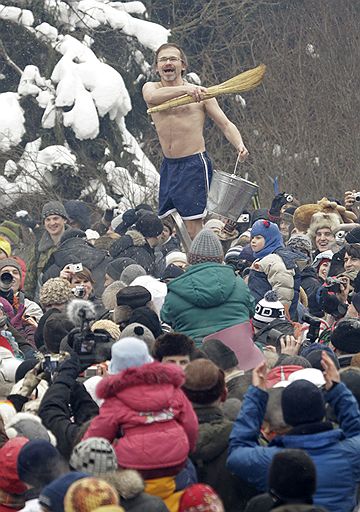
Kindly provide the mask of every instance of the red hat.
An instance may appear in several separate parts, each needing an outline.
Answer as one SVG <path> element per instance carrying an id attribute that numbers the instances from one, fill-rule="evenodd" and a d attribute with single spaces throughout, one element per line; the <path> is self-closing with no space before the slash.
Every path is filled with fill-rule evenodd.
<path id="1" fill-rule="evenodd" d="M 1 335 L 0 336 L 0 347 L 4 348 L 8 350 L 14 355 L 14 351 L 12 347 L 7 338 Z"/>
<path id="2" fill-rule="evenodd" d="M 194 484 L 186 489 L 180 500 L 179 508 L 179 512 L 195 512 L 199 511 L 204 512 L 224 512 L 225 510 L 220 498 L 210 486 L 203 484 Z"/>
<path id="3" fill-rule="evenodd" d="M 296 365 L 284 365 L 282 366 L 277 366 L 273 368 L 268 372 L 266 384 L 267 388 L 271 388 L 277 384 L 281 382 L 287 381 L 289 376 L 296 371 L 304 369 L 303 367 Z"/>
<path id="4" fill-rule="evenodd" d="M 19 479 L 17 468 L 17 461 L 20 450 L 24 445 L 28 443 L 28 439 L 24 437 L 15 437 L 6 442 L 0 449 L 0 489 L 11 494 L 23 494 L 27 489 L 26 485 Z"/>

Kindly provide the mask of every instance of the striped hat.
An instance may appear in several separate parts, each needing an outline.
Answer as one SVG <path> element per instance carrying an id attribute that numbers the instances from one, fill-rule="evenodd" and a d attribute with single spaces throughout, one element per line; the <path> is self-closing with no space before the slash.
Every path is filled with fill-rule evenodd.
<path id="1" fill-rule="evenodd" d="M 266 325 L 270 323 L 275 319 L 285 319 L 285 312 L 283 304 L 279 300 L 277 295 L 275 291 L 271 290 L 264 294 L 266 295 L 256 304 L 255 313 L 253 319 L 253 323 L 254 327 L 261 329 Z"/>

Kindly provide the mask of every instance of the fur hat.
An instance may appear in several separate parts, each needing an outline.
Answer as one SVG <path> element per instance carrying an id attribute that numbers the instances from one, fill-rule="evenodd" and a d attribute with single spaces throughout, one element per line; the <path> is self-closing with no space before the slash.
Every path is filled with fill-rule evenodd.
<path id="1" fill-rule="evenodd" d="M 112 485 L 122 499 L 127 500 L 134 498 L 144 491 L 145 487 L 144 481 L 141 476 L 137 471 L 129 469 L 125 469 L 103 475 L 102 478 Z"/>
<path id="2" fill-rule="evenodd" d="M 295 426 L 310 423 L 319 422 L 325 417 L 325 403 L 322 391 L 314 384 L 305 380 L 297 380 L 285 388 L 283 392 L 281 401 L 284 419 L 286 423 L 291 426 Z"/>
<path id="3" fill-rule="evenodd" d="M 164 357 L 169 356 L 187 355 L 191 355 L 195 348 L 195 344 L 193 340 L 185 334 L 177 333 L 165 333 L 157 338 L 154 345 L 153 350 L 153 355 L 155 359 L 161 362 Z"/>
<path id="4" fill-rule="evenodd" d="M 179 507 L 179 512 L 193 512 L 205 510 L 214 510 L 219 511 L 224 510 L 220 497 L 216 493 L 213 488 L 207 485 L 203 484 L 195 484 L 186 488 L 180 500 Z"/>
<path id="5" fill-rule="evenodd" d="M 338 219 L 338 224 L 352 222 L 356 221 L 356 215 L 352 212 L 347 210 L 342 206 L 338 205 L 336 202 L 330 201 L 326 198 L 322 198 L 317 204 L 308 204 L 302 205 L 295 210 L 293 218 L 294 225 L 299 232 L 305 232 L 308 230 L 312 220 L 313 215 L 319 212 L 327 214 L 335 214 Z"/>
<path id="6" fill-rule="evenodd" d="M 105 319 L 103 320 L 99 320 L 93 323 L 91 327 L 91 331 L 94 332 L 97 330 L 103 330 L 107 332 L 111 337 L 114 341 L 115 341 L 119 340 L 120 336 L 120 330 L 117 324 L 114 322 L 110 320 Z"/>
<path id="7" fill-rule="evenodd" d="M 191 402 L 198 404 L 205 405 L 210 404 L 219 399 L 225 391 L 225 379 L 223 370 L 219 369 L 213 362 L 207 359 L 197 359 L 187 364 L 185 371 L 186 380 L 183 386 L 183 391 Z"/>
<path id="8" fill-rule="evenodd" d="M 16 437 L 25 437 L 29 440 L 44 440 L 49 442 L 55 446 L 56 442 L 55 436 L 43 426 L 42 422 L 40 417 L 34 414 L 23 412 L 18 412 L 10 421 L 6 423 L 5 428 L 6 433 L 9 439 Z"/>
<path id="9" fill-rule="evenodd" d="M 108 505 L 119 505 L 119 498 L 114 488 L 102 479 L 88 477 L 75 482 L 69 487 L 64 499 L 64 512 L 91 512 L 96 510 L 97 508 Z"/>
<path id="10" fill-rule="evenodd" d="M 111 359 L 109 367 L 109 374 L 116 374 L 128 368 L 137 367 L 153 361 L 150 356 L 148 348 L 145 342 L 137 338 L 122 338 L 111 346 Z"/>
<path id="11" fill-rule="evenodd" d="M 136 229 L 146 238 L 157 237 L 162 233 L 163 229 L 163 223 L 155 213 L 147 212 L 140 216 L 135 225 Z"/>
<path id="12" fill-rule="evenodd" d="M 320 229 L 328 228 L 332 232 L 334 232 L 340 224 L 341 220 L 336 213 L 330 213 L 316 212 L 311 218 L 310 225 L 308 231 L 308 235 L 315 240 L 316 232 Z"/>
<path id="13" fill-rule="evenodd" d="M 41 305 L 45 307 L 48 306 L 58 304 L 65 304 L 73 298 L 72 289 L 69 282 L 65 279 L 59 277 L 55 278 L 51 278 L 47 281 L 43 285 L 40 290 L 40 295 L 39 297 Z"/>
<path id="14" fill-rule="evenodd" d="M 50 510 L 53 512 L 64 512 L 64 499 L 67 492 L 69 488 L 72 484 L 78 480 L 88 477 L 86 473 L 72 471 L 61 476 L 43 488 L 39 497 L 39 504 L 43 506 L 46 510 Z"/>
<path id="15" fill-rule="evenodd" d="M 188 258 L 189 264 L 193 265 L 196 264 L 209 262 L 222 263 L 224 258 L 224 255 L 221 243 L 216 235 L 209 229 L 202 229 L 195 237 L 192 242 L 189 251 Z"/>
<path id="16" fill-rule="evenodd" d="M 270 323 L 275 319 L 285 319 L 285 310 L 283 304 L 279 301 L 276 291 L 271 290 L 266 292 L 263 299 L 260 300 L 256 305 L 255 309 L 255 313 L 252 321 L 254 326 L 259 329 Z"/>
<path id="17" fill-rule="evenodd" d="M 238 364 L 238 360 L 233 350 L 226 345 L 220 340 L 216 339 L 208 339 L 202 344 L 201 349 L 211 361 L 224 371 L 236 367 Z"/>
<path id="18" fill-rule="evenodd" d="M 82 471 L 94 476 L 99 476 L 106 473 L 118 470 L 118 463 L 116 454 L 110 442 L 106 439 L 99 437 L 93 437 L 80 442 L 73 449 L 69 462 L 72 469 L 78 471 Z"/>
<path id="19" fill-rule="evenodd" d="M 140 339 L 145 342 L 148 347 L 150 353 L 151 352 L 155 341 L 155 338 L 152 332 L 145 326 L 139 323 L 134 322 L 126 326 L 122 331 L 120 335 L 120 339 L 127 337 L 132 337 Z"/>
<path id="20" fill-rule="evenodd" d="M 351 318 L 347 319 L 345 318 L 338 323 L 333 331 L 332 331 L 330 339 L 333 346 L 340 351 L 349 354 L 354 354 L 360 352 L 360 320 Z"/>
<path id="21" fill-rule="evenodd" d="M 147 275 L 145 269 L 141 266 L 135 263 L 127 266 L 122 272 L 120 277 L 120 281 L 123 282 L 126 286 L 130 286 L 136 278 Z"/>
<path id="22" fill-rule="evenodd" d="M 42 220 L 44 221 L 48 216 L 53 215 L 58 215 L 62 217 L 67 220 L 68 219 L 68 215 L 65 209 L 63 204 L 59 201 L 53 201 L 49 202 L 45 204 L 44 205 L 42 209 Z"/>
<path id="23" fill-rule="evenodd" d="M 149 291 L 145 287 L 141 286 L 129 286 L 124 288 L 117 293 L 117 306 L 128 306 L 133 309 L 144 306 L 151 301 L 151 295 Z"/>

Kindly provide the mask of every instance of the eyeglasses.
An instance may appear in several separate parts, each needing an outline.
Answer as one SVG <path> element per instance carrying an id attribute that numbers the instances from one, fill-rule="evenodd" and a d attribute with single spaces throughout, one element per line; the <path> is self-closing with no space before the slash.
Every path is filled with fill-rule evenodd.
<path id="1" fill-rule="evenodd" d="M 160 63 L 164 63 L 168 61 L 175 63 L 175 62 L 182 61 L 182 59 L 174 56 L 170 57 L 163 57 L 159 58 L 157 62 Z"/>

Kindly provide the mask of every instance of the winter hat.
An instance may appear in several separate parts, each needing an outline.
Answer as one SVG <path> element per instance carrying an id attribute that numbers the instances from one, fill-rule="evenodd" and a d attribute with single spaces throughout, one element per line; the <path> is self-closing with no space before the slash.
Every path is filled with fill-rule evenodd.
<path id="1" fill-rule="evenodd" d="M 136 264 L 136 261 L 131 258 L 123 257 L 125 258 L 117 258 L 110 262 L 106 267 L 106 274 L 107 274 L 115 281 L 120 280 L 120 277 L 124 269 L 128 266 L 132 264 Z"/>
<path id="2" fill-rule="evenodd" d="M 117 215 L 112 219 L 111 224 L 110 224 L 113 231 L 116 231 L 117 227 L 122 223 L 123 218 L 123 214 L 121 213 Z"/>
<path id="3" fill-rule="evenodd" d="M 72 289 L 70 283 L 66 280 L 58 277 L 56 278 L 51 278 L 43 284 L 40 290 L 40 295 L 39 297 L 41 305 L 44 307 L 57 304 L 64 304 L 68 302 L 73 298 Z"/>
<path id="4" fill-rule="evenodd" d="M 209 262 L 222 263 L 224 258 L 224 255 L 221 243 L 218 238 L 211 230 L 207 229 L 202 229 L 195 237 L 192 242 L 190 248 L 188 256 L 188 260 L 190 265 Z"/>
<path id="5" fill-rule="evenodd" d="M 59 463 L 63 463 L 63 459 L 58 450 L 48 441 L 41 439 L 35 439 L 28 442 L 21 448 L 17 461 L 17 469 L 20 480 L 32 486 L 36 486 L 39 479 L 42 480 L 46 477 L 49 472 L 49 467 L 53 467 Z"/>
<path id="6" fill-rule="evenodd" d="M 9 349 L 0 346 L 0 374 L 4 381 L 10 383 L 14 383 L 16 374 L 18 368 L 22 362 L 21 360 L 14 357 L 14 354 L 11 348 Z"/>
<path id="7" fill-rule="evenodd" d="M 64 499 L 67 492 L 69 488 L 72 484 L 78 480 L 88 477 L 86 473 L 72 471 L 61 476 L 43 488 L 39 497 L 39 504 L 43 506 L 47 509 L 49 509 L 53 512 L 64 512 Z"/>
<path id="8" fill-rule="evenodd" d="M 207 229 L 211 230 L 216 234 L 220 233 L 221 230 L 225 227 L 225 223 L 219 219 L 214 218 L 209 220 L 205 223 L 204 228 Z"/>
<path id="9" fill-rule="evenodd" d="M 149 329 L 156 338 L 162 334 L 163 332 L 159 318 L 157 314 L 153 310 L 148 307 L 144 306 L 145 307 L 140 307 L 133 310 L 128 319 L 127 324 L 129 325 L 133 323 L 139 323 L 143 325 Z"/>
<path id="10" fill-rule="evenodd" d="M 184 274 L 184 270 L 174 264 L 171 264 L 167 265 L 160 279 L 164 282 L 168 282 L 168 281 L 176 278 L 179 277 Z"/>
<path id="11" fill-rule="evenodd" d="M 291 248 L 306 254 L 306 255 L 310 257 L 312 250 L 312 245 L 310 237 L 304 234 L 297 233 L 299 234 L 293 234 L 289 239 L 286 245 Z"/>
<path id="12" fill-rule="evenodd" d="M 269 471 L 269 485 L 270 493 L 279 499 L 286 502 L 296 500 L 302 503 L 311 502 L 312 497 L 316 490 L 316 469 L 314 464 L 310 457 L 303 450 L 297 449 L 285 449 L 274 455 Z"/>
<path id="13" fill-rule="evenodd" d="M 171 251 L 171 252 L 167 254 L 165 258 L 166 266 L 167 267 L 172 264 L 175 265 L 179 264 L 183 265 L 187 265 L 188 263 L 186 254 L 180 251 Z"/>
<path id="14" fill-rule="evenodd" d="M 12 419 L 17 413 L 13 403 L 8 400 L 0 400 L 0 416 L 3 421 L 4 425 L 5 425 L 11 421 Z"/>
<path id="15" fill-rule="evenodd" d="M 111 359 L 109 367 L 109 374 L 116 374 L 128 368 L 137 367 L 142 366 L 142 365 L 153 361 L 149 353 L 148 347 L 145 342 L 137 338 L 122 338 L 111 346 Z"/>
<path id="16" fill-rule="evenodd" d="M 162 233 L 163 229 L 163 224 L 159 217 L 153 213 L 148 213 L 142 214 L 135 224 L 136 230 L 140 232 L 145 238 L 156 237 Z"/>
<path id="17" fill-rule="evenodd" d="M 116 300 L 117 302 L 116 296 L 119 291 L 125 287 L 123 283 L 119 281 L 115 281 L 105 288 L 105 289 L 102 294 L 101 299 L 105 309 L 112 311 L 115 309 L 116 305 Z"/>
<path id="18" fill-rule="evenodd" d="M 70 229 L 66 229 L 61 237 L 60 242 L 62 243 L 70 239 L 77 238 L 83 239 L 86 240 L 86 233 L 83 231 L 79 229 L 75 228 L 68 228 Z"/>
<path id="19" fill-rule="evenodd" d="M 277 249 L 284 246 L 283 241 L 282 235 L 277 225 L 267 220 L 258 220 L 253 225 L 251 229 L 251 238 L 260 235 L 265 239 L 265 244 L 263 248 L 259 251 L 253 253 L 256 258 L 262 258 L 272 253 Z"/>
<path id="20" fill-rule="evenodd" d="M 355 228 L 346 234 L 345 239 L 347 243 L 352 244 L 360 243 L 360 227 L 357 227 Z"/>
<path id="21" fill-rule="evenodd" d="M 18 412 L 10 421 L 6 423 L 5 428 L 6 433 L 9 439 L 17 437 L 25 437 L 29 440 L 44 440 L 56 446 L 56 440 L 53 434 L 46 429 L 43 425 L 40 417 L 30 413 L 22 412 Z"/>
<path id="22" fill-rule="evenodd" d="M 225 391 L 225 381 L 224 372 L 211 361 L 207 359 L 197 359 L 190 362 L 185 369 L 185 382 L 183 386 L 183 391 L 191 402 L 198 404 L 205 405 L 210 404 L 219 399 Z"/>
<path id="23" fill-rule="evenodd" d="M 321 266 L 321 264 L 325 262 L 325 261 L 330 262 L 331 262 L 334 253 L 330 250 L 326 250 L 328 251 L 324 251 L 318 254 L 317 255 L 314 259 L 312 266 L 317 269 Z"/>
<path id="24" fill-rule="evenodd" d="M 178 512 L 192 512 L 201 511 L 208 512 L 212 511 L 221 512 L 225 510 L 220 498 L 216 493 L 212 487 L 204 484 L 195 484 L 186 488 L 180 500 Z"/>
<path id="25" fill-rule="evenodd" d="M 288 380 L 289 383 L 294 382 L 298 380 L 305 380 L 315 385 L 316 387 L 321 388 L 326 384 L 325 379 L 322 371 L 318 369 L 314 368 L 303 368 L 300 370 L 298 370 L 290 374 Z"/>
<path id="26" fill-rule="evenodd" d="M 330 340 L 333 346 L 340 351 L 349 354 L 354 354 L 360 352 L 360 320 L 356 319 L 348 318 L 349 319 L 344 319 L 339 322 L 331 333 Z"/>
<path id="27" fill-rule="evenodd" d="M 349 366 L 351 367 L 344 368 L 340 373 L 341 380 L 350 390 L 354 394 L 359 406 L 360 402 L 360 369 L 357 367 L 353 367 Z"/>
<path id="28" fill-rule="evenodd" d="M 58 215 L 62 217 L 67 220 L 68 219 L 68 215 L 65 209 L 63 204 L 59 201 L 53 201 L 49 202 L 45 204 L 44 205 L 42 209 L 42 220 L 44 221 L 45 218 L 51 215 Z"/>
<path id="29" fill-rule="evenodd" d="M 286 387 L 288 380 L 289 376 L 294 372 L 302 369 L 302 366 L 296 365 L 279 365 L 281 366 L 276 366 L 271 369 L 267 374 L 266 383 L 266 388 L 281 387 Z"/>
<path id="30" fill-rule="evenodd" d="M 148 347 L 150 353 L 155 342 L 155 338 L 151 331 L 145 326 L 139 323 L 131 323 L 125 327 L 122 331 L 120 335 L 120 339 L 127 337 L 131 337 L 140 339 L 145 342 Z"/>
<path id="31" fill-rule="evenodd" d="M 116 295 L 117 299 L 117 306 L 128 306 L 134 309 L 140 307 L 144 306 L 151 301 L 151 294 L 147 289 L 142 286 L 129 286 L 120 290 Z"/>
<path id="32" fill-rule="evenodd" d="M 259 208 L 252 213 L 251 219 L 251 223 L 252 227 L 258 220 L 269 220 L 269 213 L 267 209 L 265 208 Z"/>
<path id="33" fill-rule="evenodd" d="M 84 386 L 86 390 L 89 394 L 93 400 L 98 406 L 99 407 L 101 406 L 104 400 L 97 397 L 96 392 L 96 388 L 99 383 L 102 379 L 103 377 L 99 375 L 94 375 L 94 376 L 87 378 L 83 383 Z"/>
<path id="34" fill-rule="evenodd" d="M 285 310 L 283 304 L 279 301 L 276 291 L 271 290 L 266 292 L 263 299 L 262 299 L 256 304 L 255 313 L 252 321 L 254 326 L 259 329 L 270 323 L 275 319 L 285 319 Z"/>
<path id="35" fill-rule="evenodd" d="M 80 225 L 80 229 L 84 230 L 90 228 L 90 224 L 91 211 L 88 205 L 82 201 L 78 200 L 68 200 L 63 202 L 68 218 L 76 222 Z"/>
<path id="36" fill-rule="evenodd" d="M 22 448 L 29 441 L 24 437 L 17 437 L 6 442 L 0 449 L 0 487 L 1 491 L 5 491 L 7 493 L 18 495 L 25 493 L 27 489 L 26 485 L 20 480 L 17 469 L 17 462 L 19 454 Z"/>
<path id="37" fill-rule="evenodd" d="M 21 277 L 22 275 L 22 269 L 20 265 L 15 259 L 11 258 L 5 258 L 7 259 L 0 260 L 0 272 L 1 272 L 3 268 L 9 266 L 14 268 L 18 270 L 20 274 Z"/>
<path id="38" fill-rule="evenodd" d="M 328 228 L 330 231 L 334 232 L 338 227 L 341 223 L 341 219 L 337 213 L 331 213 L 317 212 L 312 215 L 310 225 L 308 231 L 309 236 L 314 239 L 316 235 L 316 232 L 320 229 Z"/>
<path id="39" fill-rule="evenodd" d="M 138 264 L 134 263 L 129 265 L 123 270 L 119 279 L 122 282 L 127 286 L 131 285 L 135 279 L 141 276 L 146 276 L 146 272 L 144 268 Z"/>
<path id="40" fill-rule="evenodd" d="M 92 242 L 100 238 L 100 234 L 95 230 L 90 229 L 86 229 L 85 232 L 87 241 L 91 241 Z"/>
<path id="41" fill-rule="evenodd" d="M 322 391 L 312 383 L 305 380 L 297 380 L 285 388 L 282 395 L 282 407 L 284 419 L 287 424 L 291 426 L 295 426 L 310 423 L 319 422 L 325 417 L 325 403 Z"/>
<path id="42" fill-rule="evenodd" d="M 119 340 L 120 336 L 120 330 L 117 324 L 110 320 L 104 319 L 103 320 L 99 320 L 93 323 L 91 327 L 91 331 L 94 332 L 97 330 L 102 330 L 107 332 L 111 337 L 114 341 L 115 341 Z"/>
<path id="43" fill-rule="evenodd" d="M 224 344 L 221 340 L 215 339 L 208 339 L 201 345 L 201 350 L 207 355 L 210 360 L 220 368 L 225 371 L 238 365 L 238 360 L 233 350 Z"/>
<path id="44" fill-rule="evenodd" d="M 10 240 L 10 242 L 16 245 L 20 244 L 21 232 L 21 226 L 18 224 L 11 221 L 4 221 L 4 222 L 0 224 L 0 236 L 3 235 Z"/>
<path id="45" fill-rule="evenodd" d="M 4 238 L 0 237 L 0 249 L 6 256 L 8 259 L 11 255 L 11 247 L 10 243 L 6 240 Z"/>
<path id="46" fill-rule="evenodd" d="M 68 490 L 65 496 L 64 503 L 64 512 L 92 512 L 99 507 L 107 505 L 119 505 L 119 498 L 114 488 L 109 484 L 103 480 L 89 477 L 73 483 Z"/>
<path id="47" fill-rule="evenodd" d="M 58 353 L 60 349 L 60 344 L 63 338 L 68 335 L 71 330 L 75 327 L 74 323 L 68 318 L 66 314 L 63 313 L 59 312 L 52 314 L 46 321 L 44 325 L 43 332 L 43 342 L 47 350 L 53 353 Z"/>
<path id="48" fill-rule="evenodd" d="M 148 290 L 151 295 L 151 299 L 153 308 L 158 315 L 160 315 L 160 312 L 164 303 L 165 298 L 167 294 L 167 288 L 166 284 L 160 281 L 154 277 L 149 275 L 140 276 L 135 279 L 130 286 L 133 287 L 137 286 L 141 286 Z"/>
<path id="49" fill-rule="evenodd" d="M 69 462 L 72 469 L 76 471 L 82 471 L 94 476 L 98 476 L 102 474 L 118 470 L 118 463 L 116 454 L 110 442 L 106 439 L 99 437 L 93 437 L 80 442 L 74 447 Z"/>
<path id="50" fill-rule="evenodd" d="M 190 355 L 194 352 L 195 348 L 195 344 L 193 340 L 185 334 L 177 333 L 165 333 L 157 338 L 154 345 L 153 350 L 153 354 L 156 360 L 161 361 L 165 356 Z"/>

